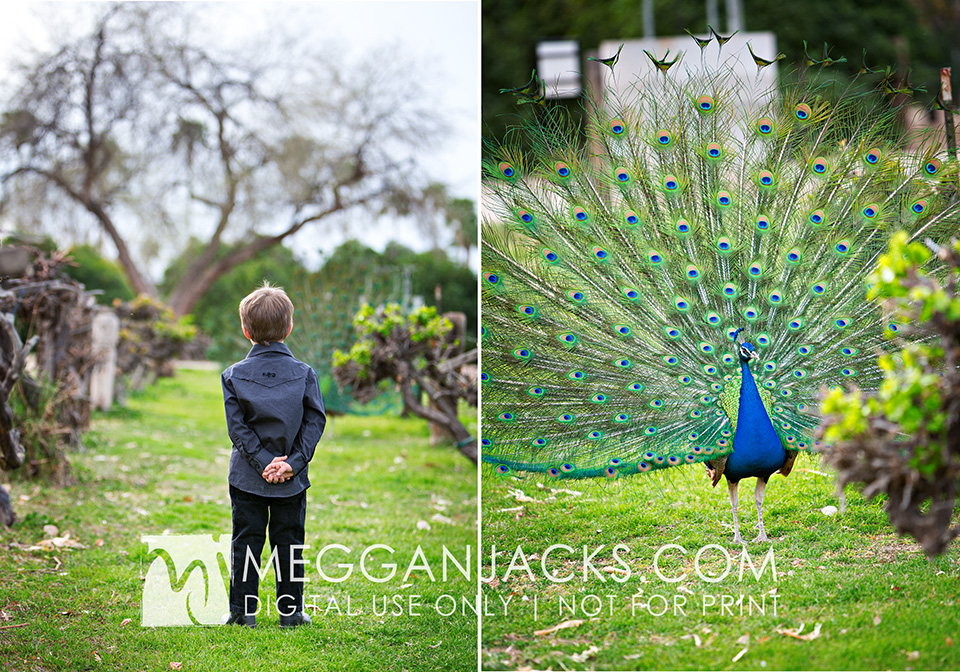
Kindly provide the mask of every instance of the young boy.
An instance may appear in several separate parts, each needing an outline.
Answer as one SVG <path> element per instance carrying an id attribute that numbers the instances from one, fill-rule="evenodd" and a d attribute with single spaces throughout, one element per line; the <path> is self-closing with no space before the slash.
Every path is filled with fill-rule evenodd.
<path id="1" fill-rule="evenodd" d="M 233 526 L 230 601 L 230 613 L 224 623 L 254 627 L 259 604 L 258 589 L 260 558 L 268 526 L 277 585 L 277 607 L 281 627 L 292 627 L 312 622 L 303 611 L 303 552 L 308 464 L 325 427 L 325 412 L 316 374 L 311 367 L 294 358 L 284 342 L 293 329 L 293 304 L 282 289 L 265 284 L 242 300 L 239 310 L 243 334 L 253 345 L 246 358 L 226 369 L 221 375 L 228 432 L 233 445 L 229 474 Z"/>

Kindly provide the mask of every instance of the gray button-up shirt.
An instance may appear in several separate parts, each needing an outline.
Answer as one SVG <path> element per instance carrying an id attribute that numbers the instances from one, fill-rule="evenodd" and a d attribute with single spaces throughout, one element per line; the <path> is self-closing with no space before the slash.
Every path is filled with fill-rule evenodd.
<path id="1" fill-rule="evenodd" d="M 293 357 L 289 349 L 282 342 L 272 342 L 267 346 L 255 344 L 244 359 L 226 369 L 221 376 L 228 432 L 233 445 L 229 471 L 229 483 L 240 490 L 267 497 L 286 497 L 298 494 L 309 487 L 308 466 L 325 426 L 326 418 L 316 374 L 311 367 Z M 287 463 L 292 467 L 294 476 L 284 483 L 269 483 L 262 476 L 262 472 L 274 457 L 288 455 Z"/>

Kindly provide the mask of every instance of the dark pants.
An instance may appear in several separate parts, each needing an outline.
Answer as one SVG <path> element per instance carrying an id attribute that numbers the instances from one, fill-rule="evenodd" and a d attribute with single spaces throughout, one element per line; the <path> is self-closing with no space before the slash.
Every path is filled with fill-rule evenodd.
<path id="1" fill-rule="evenodd" d="M 291 547 L 304 545 L 305 530 L 306 491 L 290 497 L 264 497 L 242 491 L 230 485 L 233 527 L 232 540 L 232 565 L 230 595 L 230 608 L 232 613 L 255 614 L 259 603 L 252 598 L 258 596 L 259 575 L 255 569 L 253 560 L 248 560 L 248 549 L 258 569 L 268 527 L 272 554 L 276 554 L 275 572 L 277 579 L 277 611 L 282 616 L 288 616 L 303 610 L 303 583 L 292 579 L 304 579 L 304 568 L 303 564 L 294 564 L 291 576 L 291 557 L 298 562 L 302 559 L 302 550 L 298 547 L 291 552 Z"/>

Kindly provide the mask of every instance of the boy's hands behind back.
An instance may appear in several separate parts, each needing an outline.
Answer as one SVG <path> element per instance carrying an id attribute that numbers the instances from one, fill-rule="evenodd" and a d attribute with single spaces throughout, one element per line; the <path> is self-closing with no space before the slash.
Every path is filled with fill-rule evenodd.
<path id="1" fill-rule="evenodd" d="M 293 470 L 291 466 L 285 462 L 288 456 L 281 456 L 273 459 L 271 463 L 264 469 L 262 475 L 265 480 L 270 483 L 280 483 L 289 480 L 293 475 Z"/>

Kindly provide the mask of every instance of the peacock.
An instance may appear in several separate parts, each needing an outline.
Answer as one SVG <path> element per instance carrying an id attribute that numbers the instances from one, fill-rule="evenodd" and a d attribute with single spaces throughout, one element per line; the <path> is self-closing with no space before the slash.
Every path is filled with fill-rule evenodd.
<path id="1" fill-rule="evenodd" d="M 747 45 L 757 69 L 744 75 L 735 51 L 716 33 L 709 39 L 694 38 L 700 48 L 700 67 L 685 66 L 683 55 L 649 55 L 649 72 L 622 73 L 616 68 L 619 54 L 599 60 L 607 85 L 587 98 L 582 119 L 561 105 L 547 102 L 536 73 L 526 85 L 505 90 L 527 113 L 499 140 L 485 141 L 485 211 L 482 229 L 482 458 L 496 473 L 560 479 L 614 478 L 703 463 L 713 487 L 725 476 L 733 512 L 734 543 L 741 544 L 737 486 L 754 477 L 760 543 L 767 541 L 762 512 L 764 489 L 773 473 L 789 474 L 799 452 L 817 452 L 818 396 L 823 389 L 846 385 L 875 390 L 881 378 L 876 355 L 893 348 L 903 329 L 866 298 L 868 276 L 897 230 L 932 245 L 944 242 L 960 230 L 956 161 L 931 137 L 901 130 L 894 78 L 863 65 L 855 78 L 829 76 L 829 68 L 844 59 L 810 57 L 785 83 L 758 93 L 764 69 L 783 57 L 763 58 Z"/>

